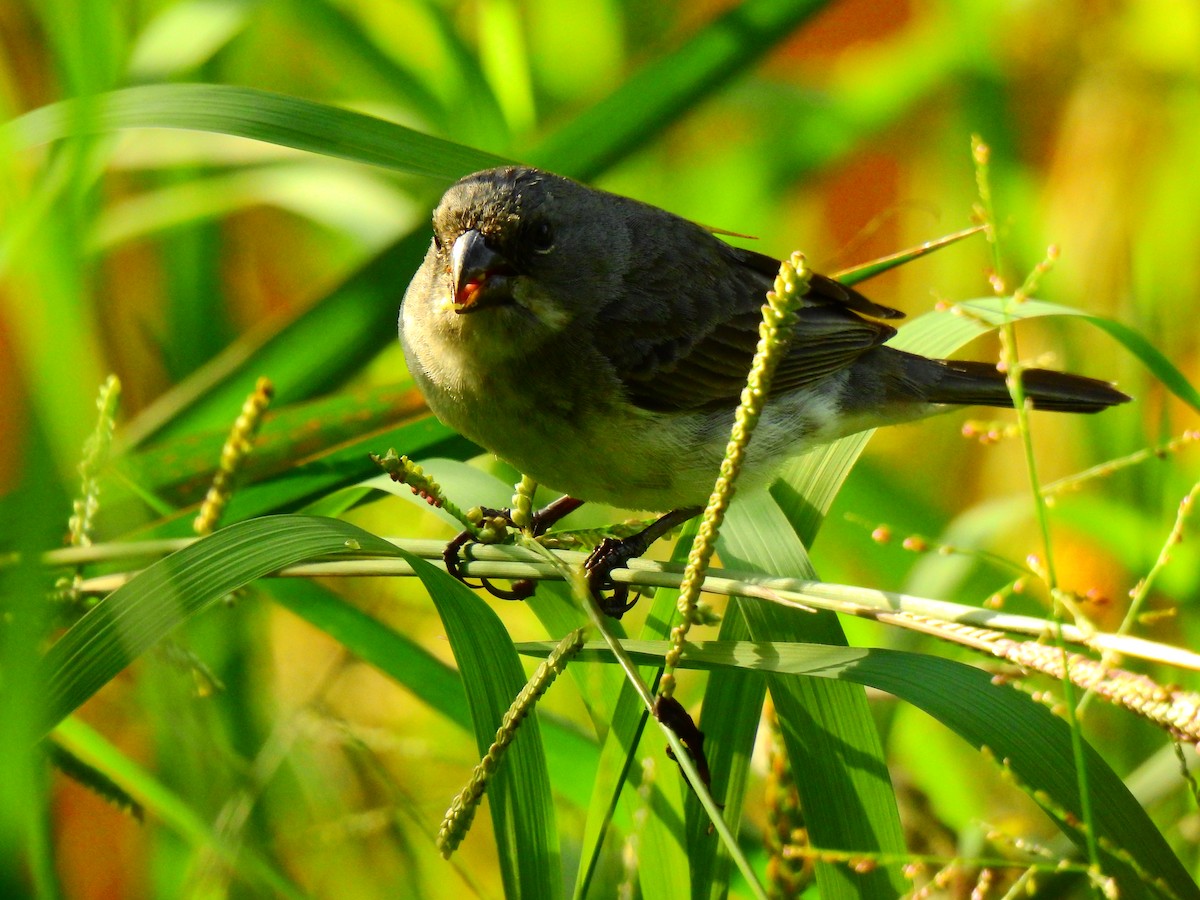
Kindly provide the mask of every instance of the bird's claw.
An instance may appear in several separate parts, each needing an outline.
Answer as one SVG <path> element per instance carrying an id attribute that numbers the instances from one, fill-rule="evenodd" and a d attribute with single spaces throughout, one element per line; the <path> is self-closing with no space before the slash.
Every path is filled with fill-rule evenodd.
<path id="1" fill-rule="evenodd" d="M 638 596 L 632 596 L 628 585 L 615 583 L 610 576 L 613 570 L 644 554 L 653 542 L 701 510 L 697 506 L 674 510 L 638 533 L 621 539 L 605 537 L 586 560 L 584 566 L 587 583 L 602 612 L 618 619 L 635 605 Z M 463 531 L 447 544 L 443 552 L 443 558 L 447 572 L 471 588 L 484 588 L 495 597 L 506 600 L 525 600 L 534 593 L 534 583 L 527 578 L 514 581 L 511 589 L 498 588 L 483 577 L 477 586 L 467 581 L 459 564 L 460 552 L 476 538 L 471 531 Z M 527 527 L 534 537 L 541 536 L 554 524 L 581 505 L 583 501 L 563 495 L 531 516 Z M 514 527 L 511 510 L 482 509 L 483 516 L 488 519 L 499 519 L 508 526 Z"/>
<path id="2" fill-rule="evenodd" d="M 532 596 L 535 590 L 535 583 L 529 579 L 520 579 L 513 581 L 511 590 L 498 587 L 482 576 L 479 584 L 472 584 L 462 573 L 459 561 L 460 553 L 470 543 L 475 540 L 475 536 L 470 530 L 464 530 L 448 543 L 443 552 L 443 559 L 447 572 L 464 584 L 474 589 L 482 588 L 499 599 L 522 602 Z M 564 495 L 531 515 L 528 530 L 535 537 L 541 536 L 555 523 L 581 505 L 582 501 Z M 499 519 L 509 527 L 516 527 L 513 521 L 511 509 L 481 508 L 483 519 Z"/>
<path id="3" fill-rule="evenodd" d="M 468 530 L 463 530 L 447 543 L 442 553 L 443 561 L 447 572 L 453 577 L 469 587 L 476 588 L 481 586 L 471 584 L 461 570 L 459 563 L 459 552 L 469 543 L 473 540 L 473 533 Z"/>
<path id="4" fill-rule="evenodd" d="M 631 559 L 641 555 L 645 548 L 639 548 L 636 542 L 606 536 L 584 562 L 584 567 L 587 583 L 602 612 L 611 617 L 619 618 L 636 604 L 637 598 L 629 599 L 630 591 L 628 585 L 614 583 L 611 578 L 612 570 L 625 566 Z M 612 595 L 604 595 L 606 590 L 612 590 Z"/>
<path id="5" fill-rule="evenodd" d="M 496 598 L 509 601 L 524 601 L 534 594 L 535 586 L 531 579 L 520 579 L 513 581 L 511 589 L 505 589 L 494 584 L 486 578 L 480 576 L 480 584 L 474 584 L 467 579 L 460 566 L 460 552 L 469 544 L 475 540 L 475 535 L 469 530 L 464 530 L 447 543 L 442 555 L 446 570 L 453 577 L 472 589 L 485 589 Z M 499 510 L 490 508 L 482 508 L 483 516 L 488 519 L 501 519 L 509 526 L 513 525 L 510 509 Z"/>

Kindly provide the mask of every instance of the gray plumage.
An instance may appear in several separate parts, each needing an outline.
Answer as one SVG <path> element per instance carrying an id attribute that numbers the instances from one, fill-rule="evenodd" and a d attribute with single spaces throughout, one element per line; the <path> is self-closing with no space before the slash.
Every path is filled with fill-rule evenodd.
<path id="1" fill-rule="evenodd" d="M 722 456 L 733 415 L 757 342 L 760 308 L 779 266 L 771 257 L 726 244 L 701 226 L 655 207 L 526 167 L 507 167 L 469 175 L 447 191 L 433 216 L 434 240 L 402 303 L 400 332 L 410 370 L 439 418 L 541 482 L 578 498 L 638 509 L 672 509 L 705 503 Z M 766 482 L 784 460 L 813 446 L 866 428 L 920 418 L 955 404 L 1011 405 L 1003 376 L 990 364 L 927 359 L 884 346 L 896 331 L 884 321 L 903 316 L 830 279 L 814 276 L 749 454 L 744 480 Z M 1046 370 L 1026 370 L 1023 383 L 1036 408 L 1091 413 L 1129 399 L 1106 382 Z"/>

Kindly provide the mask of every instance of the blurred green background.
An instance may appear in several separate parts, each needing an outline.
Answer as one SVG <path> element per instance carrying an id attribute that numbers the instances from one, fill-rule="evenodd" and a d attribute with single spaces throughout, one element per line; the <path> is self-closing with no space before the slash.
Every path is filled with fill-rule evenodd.
<path id="1" fill-rule="evenodd" d="M 104 484 L 95 540 L 184 534 L 247 388 L 259 374 L 275 379 L 280 397 L 228 518 L 295 509 L 372 475 L 364 456 L 410 436 L 426 455 L 471 456 L 471 448 L 424 422 L 394 335 L 395 310 L 427 237 L 428 212 L 460 161 L 446 157 L 426 168 L 363 164 L 357 132 L 314 153 L 229 135 L 231 115 L 212 129 L 112 128 L 86 99 L 117 88 L 196 82 L 256 88 L 377 116 L 500 157 L 541 163 L 722 229 L 759 237 L 753 247 L 780 256 L 801 248 L 819 272 L 847 267 L 970 226 L 977 193 L 969 136 L 989 142 L 1004 269 L 991 273 L 991 250 L 979 236 L 883 275 L 861 288 L 875 300 L 917 316 L 940 303 L 990 295 L 993 273 L 1013 289 L 1055 244 L 1062 255 L 1038 296 L 1127 323 L 1160 349 L 1194 384 L 1200 371 L 1200 7 L 1185 0 L 746 3 L 747 20 L 719 19 L 737 4 L 717 2 L 342 0 L 10 0 L 0 5 L 0 119 L 12 120 L 66 98 L 82 98 L 64 128 L 92 135 L 46 144 L 47 120 L 27 117 L 0 132 L 0 481 L 3 552 L 61 543 L 99 385 L 110 371 L 122 384 L 116 456 Z M 177 794 L 203 822 L 263 854 L 313 897 L 498 896 L 499 881 L 482 827 L 451 865 L 439 860 L 429 837 L 476 756 L 466 733 L 292 612 L 253 593 L 188 622 L 171 649 L 149 654 L 87 703 L 78 716 Z M 979 604 L 1012 576 L 971 556 L 909 553 L 899 540 L 913 533 L 1021 561 L 1040 550 L 1019 441 L 983 445 L 960 434 L 969 412 L 877 434 L 837 500 L 811 553 L 821 578 Z M 47 818 L 10 816 L 5 827 L 39 834 L 64 897 L 255 896 L 260 890 L 152 816 L 140 824 L 60 774 L 29 780 L 17 755 L 4 777 L 7 801 L 46 800 Z M 1186 445 L 1057 498 L 1052 515 L 1059 580 L 1105 629 L 1120 623 L 1129 591 L 1153 564 L 1200 466 Z M 1049 836 L 1045 818 L 989 764 L 917 711 L 877 697 L 880 724 L 913 849 L 944 855 L 976 852 L 991 824 L 1013 835 Z M 1042 483 L 1169 441 L 1198 420 L 1113 339 L 1078 322 L 1022 325 L 1022 358 L 1116 381 L 1137 402 L 1094 418 L 1034 416 L 1034 441 Z M 366 579 L 329 587 L 449 663 L 439 621 L 417 583 Z M 1198 556 L 1186 540 L 1157 584 L 1140 636 L 1195 647 Z M 1124 775 L 1164 745 L 1157 729 L 1093 703 L 1084 733 Z M 384 534 L 449 536 L 448 526 L 400 497 L 358 505 L 351 519 Z M 1200 819 L 1177 783 L 1153 811 L 1168 838 L 1195 872 Z M 848 622 L 853 643 L 916 648 L 915 638 Z M 497 609 L 518 640 L 546 636 L 520 605 Z M 765 755 L 755 766 L 745 830 L 762 828 Z M 547 706 L 570 722 L 585 722 L 573 685 L 549 695 Z M 583 818 L 574 798 L 559 803 L 565 855 Z M 40 601 L 28 583 L 8 581 L 12 611 Z M 20 671 L 22 632 L 7 629 L 8 672 Z M 1160 680 L 1196 687 L 1193 673 L 1162 669 Z M 1011 608 L 1045 613 L 1034 590 Z M 969 355 L 994 359 L 996 342 L 978 341 Z M 896 536 L 890 544 L 870 538 L 882 523 Z M 606 885 L 622 879 L 618 847 Z M 966 875 L 946 892 L 970 892 Z"/>

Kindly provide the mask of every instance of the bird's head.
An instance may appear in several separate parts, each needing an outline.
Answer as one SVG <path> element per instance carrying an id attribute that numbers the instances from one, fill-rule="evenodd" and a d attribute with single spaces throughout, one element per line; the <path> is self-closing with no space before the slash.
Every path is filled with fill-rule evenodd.
<path id="1" fill-rule="evenodd" d="M 471 174 L 448 189 L 434 213 L 432 247 L 439 304 L 459 316 L 494 314 L 554 333 L 593 313 L 614 297 L 624 273 L 620 260 L 627 258 L 629 238 L 618 208 L 604 202 L 608 196 L 562 177 L 524 167 L 505 167 Z"/>

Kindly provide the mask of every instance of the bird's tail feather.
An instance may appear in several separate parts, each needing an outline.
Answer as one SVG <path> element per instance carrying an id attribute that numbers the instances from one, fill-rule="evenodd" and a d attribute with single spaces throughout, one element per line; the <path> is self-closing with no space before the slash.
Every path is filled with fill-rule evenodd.
<path id="1" fill-rule="evenodd" d="M 1131 398 L 1106 381 L 1055 371 L 1035 368 L 1022 371 L 1022 383 L 1025 395 L 1031 399 L 1035 409 L 1083 413 L 1093 413 L 1118 404 L 1128 402 Z M 973 361 L 935 360 L 941 371 L 939 376 L 922 380 L 921 395 L 927 402 L 960 405 L 980 405 L 1011 408 L 1012 402 L 1003 373 L 997 370 L 994 364 Z"/>

